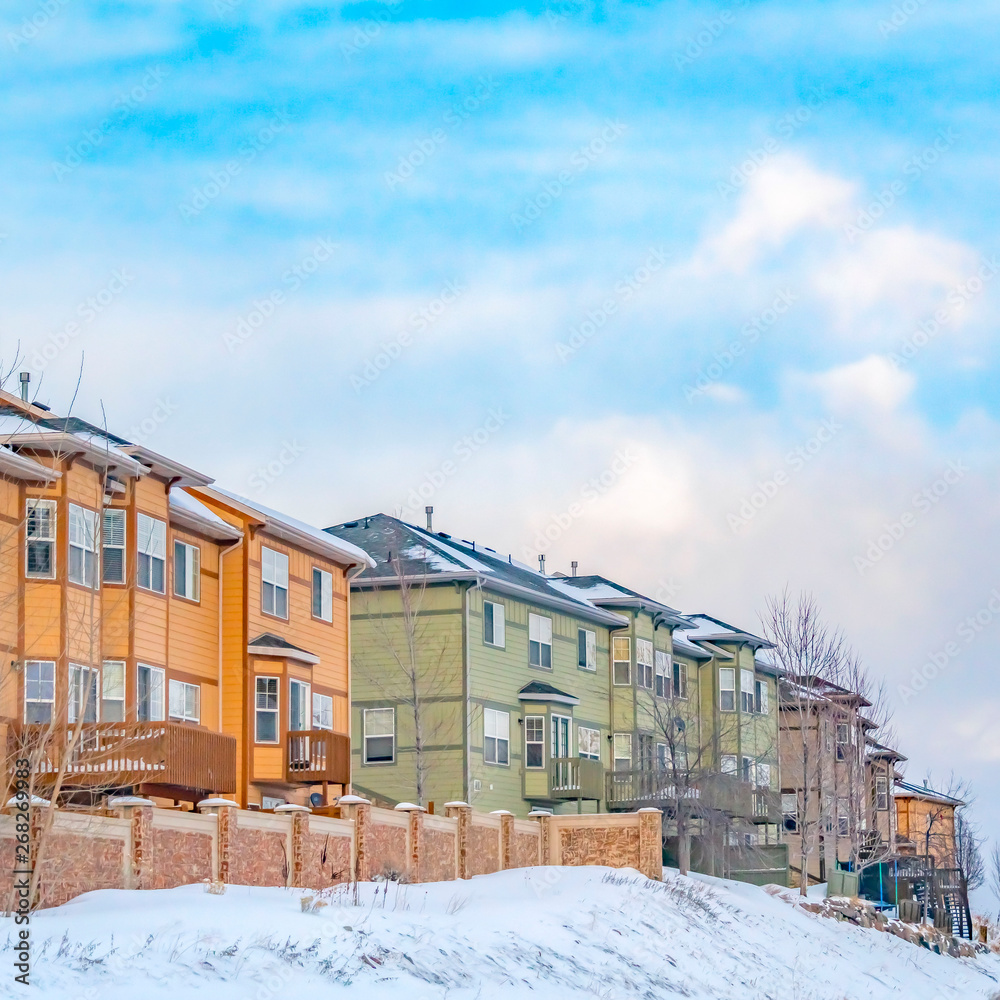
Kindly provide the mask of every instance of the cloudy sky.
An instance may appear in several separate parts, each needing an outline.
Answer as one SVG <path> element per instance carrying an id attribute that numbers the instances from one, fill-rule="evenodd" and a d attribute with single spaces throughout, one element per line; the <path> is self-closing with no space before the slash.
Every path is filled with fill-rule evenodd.
<path id="1" fill-rule="evenodd" d="M 567 0 L 530 6 L 408 1 L 320 6 L 281 2 L 47 4 L 16 0 L 2 12 L 0 168 L 0 356 L 12 365 L 19 346 L 40 398 L 65 411 L 84 358 L 77 412 L 114 429 L 214 475 L 224 485 L 325 525 L 379 510 L 417 518 L 433 502 L 437 527 L 566 570 L 572 560 L 679 606 L 754 627 L 768 593 L 808 588 L 889 685 L 911 780 L 957 772 L 975 783 L 983 831 L 1000 837 L 1000 742 L 998 508 L 998 217 L 997 6 L 985 2 L 648 4 Z"/>

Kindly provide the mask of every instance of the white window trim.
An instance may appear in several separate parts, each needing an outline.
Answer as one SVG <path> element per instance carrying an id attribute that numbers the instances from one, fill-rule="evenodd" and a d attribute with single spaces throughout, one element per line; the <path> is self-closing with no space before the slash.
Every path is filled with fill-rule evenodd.
<path id="1" fill-rule="evenodd" d="M 374 766 L 395 764 L 397 756 L 397 741 L 395 708 L 391 707 L 364 709 L 362 715 L 363 761 L 365 765 Z M 375 760 L 369 760 L 368 745 L 369 739 L 384 739 L 391 736 L 392 742 L 392 755 L 390 760 L 381 759 Z M 384 713 L 390 711 L 392 720 L 391 733 L 384 733 L 368 734 L 368 722 L 369 716 L 375 717 L 374 713 Z"/>
<path id="2" fill-rule="evenodd" d="M 314 691 L 312 695 L 312 725 L 313 729 L 333 732 L 333 697 L 322 693 Z M 328 705 L 329 713 L 329 724 L 325 724 L 323 720 L 323 707 L 317 712 L 317 700 L 322 700 L 319 704 L 324 707 Z"/>
<path id="3" fill-rule="evenodd" d="M 71 662 L 68 666 L 67 722 L 72 725 L 79 721 L 77 710 L 82 707 L 81 700 L 82 691 L 84 687 L 93 692 L 94 698 L 93 713 L 95 722 L 100 722 L 100 702 L 101 690 L 99 669 L 88 665 Z"/>
<path id="4" fill-rule="evenodd" d="M 528 617 L 529 633 L 529 665 L 535 669 L 553 670 L 553 621 L 551 617 L 530 613 Z M 531 643 L 537 644 L 539 648 L 539 663 L 535 664 L 531 662 Z M 549 651 L 549 665 L 545 667 L 543 661 L 542 649 L 547 646 Z M 533 632 L 537 634 L 535 638 L 531 637 Z M 542 637 L 547 635 L 547 639 Z"/>
<path id="5" fill-rule="evenodd" d="M 167 527 L 165 521 L 142 512 L 137 512 L 137 564 L 136 587 L 154 593 L 165 594 L 167 589 Z M 147 586 L 140 582 L 141 578 L 138 565 L 143 555 L 150 560 L 149 573 L 149 585 Z M 163 590 L 158 590 L 153 585 L 153 562 L 162 562 L 162 568 Z M 150 522 L 148 548 L 144 551 L 141 544 L 143 518 Z M 159 543 L 161 533 L 163 545 L 162 553 L 158 553 Z"/>
<path id="6" fill-rule="evenodd" d="M 600 729 L 596 729 L 588 727 L 577 726 L 577 745 L 578 755 L 583 759 L 601 761 Z M 585 753 L 583 749 L 584 734 L 587 734 L 587 742 L 593 744 L 596 748 L 596 753 Z"/>
<path id="7" fill-rule="evenodd" d="M 177 679 L 171 678 L 168 684 L 168 719 L 173 720 L 200 723 L 201 696 L 201 686 Z M 189 689 L 193 689 L 195 693 L 196 710 L 194 714 L 188 714 L 187 704 Z M 182 703 L 180 712 L 175 711 L 175 693 L 179 696 Z"/>
<path id="8" fill-rule="evenodd" d="M 510 767 L 510 713 L 505 711 L 484 708 L 484 724 L 483 753 L 484 763 L 490 766 L 505 767 Z M 487 739 L 494 739 L 496 743 L 495 760 L 488 760 L 486 743 Z M 499 745 L 501 741 L 507 742 L 507 759 L 505 763 L 500 760 Z M 490 734 L 487 724 L 491 719 L 494 732 Z M 506 737 L 500 735 L 499 729 L 506 728 Z M 502 719 L 505 720 L 505 726 L 498 727 L 497 723 Z"/>
<path id="9" fill-rule="evenodd" d="M 56 579 L 57 557 L 57 523 L 58 517 L 57 502 L 53 500 L 40 498 L 28 498 L 26 502 L 25 531 L 25 575 L 27 579 L 47 580 Z M 27 536 L 28 510 L 33 509 L 46 509 L 50 510 L 49 524 L 51 531 L 50 537 L 32 536 Z M 31 572 L 28 568 L 28 552 L 32 544 L 39 545 L 48 545 L 50 554 L 49 561 L 51 569 L 48 573 Z M 31 661 L 35 662 L 50 662 L 48 661 Z"/>
<path id="10" fill-rule="evenodd" d="M 127 568 L 127 513 L 126 508 L 105 508 L 102 513 L 101 557 L 101 579 L 103 584 L 114 586 L 120 586 L 126 584 Z M 121 561 L 121 579 L 108 580 L 106 576 L 108 565 L 106 554 L 109 550 L 120 551 Z M 107 523 L 109 517 L 120 521 L 121 543 L 109 542 L 110 534 Z"/>
<path id="11" fill-rule="evenodd" d="M 655 690 L 655 651 L 653 643 L 649 640 L 641 638 L 636 638 L 636 685 L 646 690 Z"/>
<path id="12" fill-rule="evenodd" d="M 578 646 L 577 653 L 578 669 L 585 670 L 591 672 L 596 672 L 597 666 L 597 636 L 596 631 L 584 628 L 578 628 Z M 579 637 L 582 632 L 584 639 L 585 664 L 579 664 Z"/>
<path id="13" fill-rule="evenodd" d="M 736 684 L 736 668 L 728 667 L 720 667 L 718 675 L 719 679 L 719 708 L 721 712 L 736 712 L 738 706 Z M 726 708 L 723 703 L 723 695 L 728 692 L 731 692 L 733 696 L 733 706 L 730 708 Z M 727 675 L 731 675 L 732 679 L 732 687 L 723 685 L 723 678 Z"/>
<path id="14" fill-rule="evenodd" d="M 254 742 L 263 745 L 279 745 L 281 737 L 280 728 L 280 700 L 281 680 L 280 676 L 261 674 L 255 674 L 254 679 Z M 267 707 L 261 708 L 258 704 L 258 683 L 262 680 L 274 681 L 275 695 L 275 703 L 274 708 Z M 266 713 L 274 716 L 275 739 L 271 740 L 260 739 L 259 717 L 260 713 Z"/>
<path id="15" fill-rule="evenodd" d="M 663 650 L 654 650 L 654 694 L 659 697 L 670 697 L 672 692 L 672 659 L 671 654 Z M 657 691 L 658 687 L 662 689 Z"/>
<path id="16" fill-rule="evenodd" d="M 333 623 L 333 573 L 320 567 L 314 566 L 313 571 L 312 585 L 313 589 L 311 608 L 314 619 L 328 623 Z M 315 609 L 317 574 L 319 575 L 320 593 L 320 612 L 317 616 Z"/>
<path id="17" fill-rule="evenodd" d="M 740 670 L 740 709 L 743 714 L 753 714 L 755 705 L 755 679 L 753 670 L 742 668 Z"/>
<path id="18" fill-rule="evenodd" d="M 100 687 L 100 718 L 104 721 L 116 722 L 125 720 L 126 686 L 126 660 L 103 660 Z M 112 698 L 108 696 L 108 689 L 109 667 L 117 668 L 115 672 L 120 672 L 121 684 L 121 694 Z M 108 714 L 105 709 L 105 705 L 112 702 L 121 705 L 121 719 L 107 719 Z"/>
<path id="19" fill-rule="evenodd" d="M 739 764 L 737 755 L 723 754 L 720 758 L 720 773 L 726 775 L 734 777 L 739 777 Z"/>
<path id="20" fill-rule="evenodd" d="M 143 670 L 149 671 L 151 680 L 158 678 L 161 704 L 159 717 L 153 717 L 151 708 L 149 719 L 139 721 L 161 722 L 166 721 L 167 707 L 167 696 L 165 672 L 164 668 L 138 662 L 136 670 L 136 710 L 138 716 L 139 706 L 138 692 L 139 688 L 138 681 L 139 673 Z M 150 690 L 152 691 L 152 684 Z"/>
<path id="21" fill-rule="evenodd" d="M 546 766 L 546 748 L 545 715 L 526 715 L 524 719 L 525 747 L 525 770 L 544 770 Z M 527 749 L 529 745 L 541 747 L 541 764 L 529 764 Z M 540 723 L 540 738 L 528 740 L 529 723 Z"/>
<path id="22" fill-rule="evenodd" d="M 312 710 L 311 683 L 298 678 L 289 678 L 288 719 L 288 731 L 303 731 L 311 729 L 312 721 Z M 291 693 L 293 685 L 298 685 L 305 688 L 305 695 L 302 703 L 304 707 L 305 724 L 302 728 L 293 727 L 291 717 L 293 702 Z"/>
<path id="23" fill-rule="evenodd" d="M 173 562 L 174 578 L 173 592 L 175 596 L 196 603 L 200 603 L 201 550 L 198 546 L 175 538 L 174 543 L 174 558 Z M 184 550 L 184 564 L 185 572 L 183 581 L 179 581 L 177 570 L 177 554 L 178 546 Z M 192 586 L 193 594 L 187 592 L 189 584 Z M 184 592 L 179 591 L 178 586 L 182 582 Z"/>
<path id="24" fill-rule="evenodd" d="M 623 687 L 630 686 L 631 682 L 631 638 L 628 636 L 612 636 L 611 646 L 612 668 L 612 680 L 613 686 L 619 686 Z M 627 678 L 623 681 L 618 681 L 615 666 L 621 663 L 627 665 Z M 620 643 L 625 643 L 627 650 L 627 658 L 623 659 L 616 657 L 616 646 Z"/>
<path id="25" fill-rule="evenodd" d="M 495 601 L 484 600 L 483 611 L 483 638 L 484 644 L 496 648 L 505 649 L 505 628 L 506 624 L 505 615 L 505 605 Z M 492 609 L 491 613 L 492 619 L 493 635 L 492 639 L 487 638 L 487 616 L 486 609 L 489 605 Z M 499 625 L 499 638 L 498 634 L 498 623 Z"/>
<path id="26" fill-rule="evenodd" d="M 50 668 L 52 689 L 53 693 L 51 698 L 40 698 L 28 699 L 27 682 L 24 686 L 23 717 L 26 721 L 28 704 L 41 705 L 50 705 L 50 723 L 54 718 L 55 706 L 56 662 L 44 660 L 26 660 L 25 665 L 25 671 L 26 675 L 29 667 L 38 666 L 45 666 Z M 26 723 L 36 725 L 43 725 L 47 723 Z"/>
<path id="27" fill-rule="evenodd" d="M 632 733 L 614 733 L 612 741 L 612 771 L 618 771 L 617 764 L 620 760 L 628 760 L 628 767 L 620 770 L 625 771 L 630 771 L 635 769 L 634 744 Z M 628 757 L 620 756 L 618 754 L 619 741 L 628 744 Z"/>
<path id="28" fill-rule="evenodd" d="M 262 613 L 281 620 L 288 620 L 290 611 L 289 590 L 289 558 L 287 553 L 262 544 L 261 551 L 261 609 Z M 271 586 L 274 590 L 274 609 L 269 611 L 265 605 L 265 586 Z M 285 615 L 279 614 L 277 608 L 277 590 L 283 590 L 285 594 Z M 270 553 L 274 556 L 273 565 L 272 579 L 268 579 L 269 574 L 267 570 L 265 553 Z M 279 570 L 279 566 L 283 568 L 283 572 Z"/>
<path id="29" fill-rule="evenodd" d="M 90 589 L 97 589 L 100 585 L 101 575 L 100 556 L 98 546 L 98 512 L 78 504 L 69 503 L 69 544 L 67 574 L 70 583 Z M 79 551 L 83 578 L 74 577 L 72 571 L 74 550 Z M 79 522 L 83 537 L 74 540 L 74 521 Z M 87 555 L 92 557 L 90 582 L 87 579 Z"/>
<path id="30" fill-rule="evenodd" d="M 550 755 L 552 759 L 567 758 L 572 756 L 571 746 L 572 740 L 573 721 L 571 716 L 564 715 L 553 712 L 550 716 Z M 565 745 L 566 754 L 557 754 L 555 743 L 559 736 L 562 723 L 565 723 L 564 729 L 566 738 Z"/>

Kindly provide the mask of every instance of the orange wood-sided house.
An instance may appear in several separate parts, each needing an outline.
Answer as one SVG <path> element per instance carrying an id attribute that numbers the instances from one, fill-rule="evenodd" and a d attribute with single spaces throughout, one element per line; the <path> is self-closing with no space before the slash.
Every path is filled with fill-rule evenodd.
<path id="1" fill-rule="evenodd" d="M 897 842 L 900 854 L 927 857 L 933 859 L 933 866 L 939 868 L 953 868 L 957 866 L 956 841 L 956 811 L 966 804 L 961 799 L 932 789 L 925 783 L 921 786 L 898 781 L 894 796 L 897 828 Z"/>
<path id="2" fill-rule="evenodd" d="M 213 489 L 211 478 L 76 418 L 61 418 L 0 391 L 0 705 L 9 757 L 30 756 L 37 794 L 51 792 L 58 779 L 62 798 L 90 802 L 110 793 L 135 792 L 165 802 L 194 802 L 214 793 L 261 807 L 347 789 L 349 780 L 347 577 L 367 564 L 367 556 L 338 539 Z"/>

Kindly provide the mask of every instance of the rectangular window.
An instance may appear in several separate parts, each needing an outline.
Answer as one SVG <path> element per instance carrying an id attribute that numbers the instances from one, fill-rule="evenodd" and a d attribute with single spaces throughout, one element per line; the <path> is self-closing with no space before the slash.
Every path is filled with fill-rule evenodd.
<path id="1" fill-rule="evenodd" d="M 550 719 L 551 733 L 551 756 L 552 760 L 570 757 L 569 745 L 571 724 L 571 718 L 553 714 Z"/>
<path id="2" fill-rule="evenodd" d="M 126 512 L 123 508 L 103 510 L 102 554 L 103 582 L 111 584 L 124 584 L 126 567 L 125 554 Z"/>
<path id="3" fill-rule="evenodd" d="M 139 512 L 137 516 L 137 549 L 138 553 L 137 580 L 138 587 L 160 593 L 165 593 L 166 538 L 166 523 Z"/>
<path id="4" fill-rule="evenodd" d="M 529 613 L 529 664 L 533 666 L 551 669 L 552 665 L 552 619 Z"/>
<path id="5" fill-rule="evenodd" d="M 673 694 L 675 698 L 682 699 L 687 699 L 688 695 L 687 684 L 687 665 L 676 661 L 673 661 Z"/>
<path id="6" fill-rule="evenodd" d="M 615 733 L 613 739 L 613 765 L 614 771 L 628 771 L 632 770 L 632 734 L 626 733 Z"/>
<path id="7" fill-rule="evenodd" d="M 29 499 L 26 503 L 26 576 L 34 578 L 55 578 L 56 504 L 54 500 Z"/>
<path id="8" fill-rule="evenodd" d="M 312 613 L 314 617 L 327 622 L 333 622 L 333 578 L 332 573 L 313 567 L 312 596 Z"/>
<path id="9" fill-rule="evenodd" d="M 847 798 L 842 797 L 838 799 L 838 836 L 846 837 L 850 835 L 850 825 L 848 803 Z"/>
<path id="10" fill-rule="evenodd" d="M 542 768 L 544 764 L 544 716 L 526 716 L 524 720 L 525 742 L 525 767 L 535 769 Z"/>
<path id="11" fill-rule="evenodd" d="M 97 551 L 97 512 L 70 503 L 69 511 L 69 580 L 74 583 L 93 588 L 97 586 L 98 580 Z"/>
<path id="12" fill-rule="evenodd" d="M 630 684 L 631 666 L 631 654 L 630 637 L 617 637 L 612 638 L 613 660 L 613 681 L 615 685 L 626 685 Z"/>
<path id="13" fill-rule="evenodd" d="M 781 804 L 783 819 L 783 826 L 786 831 L 791 832 L 797 832 L 798 826 L 798 794 L 793 792 L 791 793 L 782 793 L 781 798 Z"/>
<path id="14" fill-rule="evenodd" d="M 200 547 L 176 541 L 174 545 L 174 595 L 194 601 L 200 601 Z"/>
<path id="15" fill-rule="evenodd" d="M 756 766 L 756 783 L 759 788 L 770 788 L 771 780 L 771 764 L 763 763 L 758 762 Z"/>
<path id="16" fill-rule="evenodd" d="M 165 717 L 164 689 L 165 671 L 161 668 L 141 664 L 137 665 L 137 717 L 139 721 L 163 721 Z"/>
<path id="17" fill-rule="evenodd" d="M 196 723 L 200 721 L 200 686 L 173 679 L 170 679 L 168 688 L 169 718 Z"/>
<path id="18" fill-rule="evenodd" d="M 255 740 L 259 743 L 277 743 L 279 739 L 278 714 L 279 696 L 279 677 L 259 676 L 255 680 Z"/>
<path id="19" fill-rule="evenodd" d="M 769 713 L 769 694 L 766 680 L 757 680 L 755 683 L 755 712 L 765 715 Z"/>
<path id="20" fill-rule="evenodd" d="M 741 708 L 743 713 L 752 713 L 754 710 L 754 697 L 755 693 L 754 678 L 754 674 L 752 670 L 742 669 L 740 673 L 741 699 Z"/>
<path id="21" fill-rule="evenodd" d="M 484 708 L 484 759 L 486 763 L 509 766 L 509 713 Z"/>
<path id="22" fill-rule="evenodd" d="M 886 776 L 876 776 L 875 781 L 875 809 L 881 811 L 885 811 L 889 809 L 888 780 Z"/>
<path id="23" fill-rule="evenodd" d="M 288 619 L 288 572 L 289 562 L 288 555 L 262 546 L 262 611 L 283 619 Z"/>
<path id="24" fill-rule="evenodd" d="M 289 716 L 288 725 L 289 731 L 304 731 L 309 728 L 310 712 L 310 684 L 294 679 L 289 681 Z"/>
<path id="25" fill-rule="evenodd" d="M 721 774 L 728 775 L 735 777 L 737 776 L 737 757 L 734 755 L 721 755 Z"/>
<path id="26" fill-rule="evenodd" d="M 46 724 L 52 721 L 55 696 L 55 663 L 51 661 L 26 661 L 25 666 L 25 697 L 24 718 L 25 724 Z"/>
<path id="27" fill-rule="evenodd" d="M 735 668 L 719 668 L 720 710 L 726 712 L 732 712 L 736 710 L 735 691 Z"/>
<path id="28" fill-rule="evenodd" d="M 671 682 L 670 675 L 671 673 L 670 656 L 667 652 L 660 650 L 656 650 L 655 655 L 655 692 L 658 697 L 669 697 L 671 690 Z"/>
<path id="29" fill-rule="evenodd" d="M 838 761 L 843 761 L 847 759 L 847 747 L 849 743 L 849 725 L 846 723 L 838 723 L 836 727 L 836 757 Z"/>
<path id="30" fill-rule="evenodd" d="M 364 709 L 363 729 L 364 733 L 364 763 L 392 763 L 395 759 L 395 708 L 390 708 Z"/>
<path id="31" fill-rule="evenodd" d="M 67 719 L 71 724 L 81 720 L 85 723 L 96 723 L 98 707 L 98 671 L 91 667 L 70 663 L 69 668 Z"/>
<path id="32" fill-rule="evenodd" d="M 596 672 L 597 660 L 597 651 L 596 632 L 580 628 L 578 632 L 578 668 Z"/>
<path id="33" fill-rule="evenodd" d="M 755 780 L 755 768 L 753 759 L 749 757 L 742 757 L 741 780 L 747 783 L 753 784 Z"/>
<path id="34" fill-rule="evenodd" d="M 665 743 L 656 743 L 656 765 L 659 770 L 667 770 L 670 766 L 670 758 L 668 750 L 668 745 Z"/>
<path id="35" fill-rule="evenodd" d="M 333 730 L 333 697 L 324 694 L 314 693 L 312 699 L 312 725 L 313 729 Z"/>
<path id="36" fill-rule="evenodd" d="M 102 692 L 100 718 L 105 722 L 122 722 L 125 718 L 125 661 L 104 661 L 102 669 Z"/>
<path id="37" fill-rule="evenodd" d="M 639 687 L 652 689 L 654 672 L 654 648 L 652 642 L 644 639 L 636 639 L 636 661 L 637 665 L 636 682 Z"/>
<path id="38" fill-rule="evenodd" d="M 484 601 L 484 643 L 505 649 L 505 605 L 496 602 Z"/>
<path id="39" fill-rule="evenodd" d="M 600 731 L 597 729 L 578 727 L 578 747 L 579 757 L 599 761 L 601 758 Z"/>

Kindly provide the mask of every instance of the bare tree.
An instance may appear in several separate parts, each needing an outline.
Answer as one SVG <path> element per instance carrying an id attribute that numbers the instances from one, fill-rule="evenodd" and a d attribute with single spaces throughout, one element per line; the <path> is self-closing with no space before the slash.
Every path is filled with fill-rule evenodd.
<path id="1" fill-rule="evenodd" d="M 989 884 L 999 908 L 1000 906 L 1000 843 L 995 843 L 990 856 L 989 873 Z M 1000 921 L 1000 910 L 998 910 L 998 921 Z"/>
<path id="2" fill-rule="evenodd" d="M 977 826 L 967 817 L 967 807 L 956 812 L 956 861 L 968 890 L 976 890 L 986 883 L 986 863 L 981 850 L 984 839 L 980 834 Z"/>

